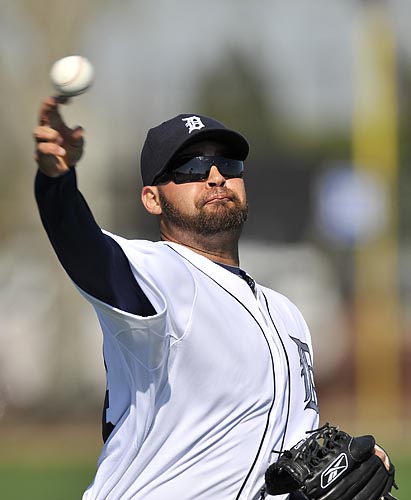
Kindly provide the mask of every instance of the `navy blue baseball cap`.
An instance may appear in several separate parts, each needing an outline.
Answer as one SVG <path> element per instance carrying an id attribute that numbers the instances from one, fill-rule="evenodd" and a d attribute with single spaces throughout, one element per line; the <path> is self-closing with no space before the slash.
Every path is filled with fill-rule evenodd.
<path id="1" fill-rule="evenodd" d="M 171 161 L 176 154 L 187 146 L 202 140 L 216 140 L 227 146 L 231 157 L 238 160 L 245 160 L 249 151 L 249 145 L 247 141 L 240 133 L 229 129 L 222 123 L 212 118 L 203 115 L 181 114 L 149 130 L 141 152 L 141 173 L 144 186 L 155 184 L 155 180 L 167 169 Z"/>

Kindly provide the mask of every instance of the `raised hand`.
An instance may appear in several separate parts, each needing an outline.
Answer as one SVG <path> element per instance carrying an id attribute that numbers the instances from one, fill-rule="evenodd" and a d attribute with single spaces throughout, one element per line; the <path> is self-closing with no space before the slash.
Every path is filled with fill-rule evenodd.
<path id="1" fill-rule="evenodd" d="M 35 158 L 40 170 L 45 174 L 51 177 L 57 177 L 62 175 L 77 164 L 83 153 L 84 140 L 83 136 L 84 132 L 82 127 L 76 127 L 72 129 L 67 126 L 62 118 L 58 108 L 60 103 L 56 97 L 50 97 L 42 103 L 39 115 L 39 124 L 34 130 L 33 134 L 37 144 L 35 154 Z"/>

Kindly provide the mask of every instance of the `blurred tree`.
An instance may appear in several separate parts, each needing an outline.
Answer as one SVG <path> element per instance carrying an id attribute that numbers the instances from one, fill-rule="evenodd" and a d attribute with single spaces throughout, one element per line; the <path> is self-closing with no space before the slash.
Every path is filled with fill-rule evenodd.
<path id="1" fill-rule="evenodd" d="M 197 95 L 198 103 L 197 109 L 207 115 L 211 115 L 242 132 L 250 142 L 250 156 L 247 163 L 252 171 L 246 182 L 251 207 L 249 223 L 246 227 L 245 236 L 283 242 L 296 242 L 307 238 L 310 225 L 311 181 L 316 169 L 321 165 L 323 150 L 312 145 L 304 136 L 291 128 L 287 123 L 287 117 L 283 115 L 275 104 L 278 100 L 272 88 L 267 88 L 263 69 L 256 58 L 252 60 L 235 50 L 228 50 L 217 63 L 213 71 L 209 71 L 200 80 L 202 85 Z"/>
<path id="2" fill-rule="evenodd" d="M 278 116 L 272 103 L 268 98 L 268 89 L 265 82 L 263 69 L 256 64 L 256 60 L 251 60 L 234 48 L 223 53 L 213 70 L 207 72 L 201 76 L 199 90 L 197 95 L 198 107 L 202 113 L 216 117 L 224 123 L 230 124 L 245 135 L 256 151 L 262 151 L 266 149 L 272 149 L 271 145 L 275 140 L 275 127 Z"/>

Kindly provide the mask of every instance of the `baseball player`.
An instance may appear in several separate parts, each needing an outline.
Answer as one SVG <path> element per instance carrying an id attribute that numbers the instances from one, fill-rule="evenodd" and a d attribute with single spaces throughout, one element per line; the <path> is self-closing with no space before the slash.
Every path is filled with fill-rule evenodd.
<path id="1" fill-rule="evenodd" d="M 83 496 L 83 500 L 148 499 L 152 500 L 302 498 L 299 492 L 268 497 L 265 487 L 265 472 L 283 451 L 306 437 L 306 432 L 319 426 L 318 405 L 313 376 L 313 356 L 309 330 L 300 312 L 286 297 L 255 282 L 239 265 L 238 242 L 248 212 L 243 175 L 249 148 L 246 138 L 212 118 L 190 114 L 179 115 L 149 130 L 141 153 L 142 202 L 146 210 L 158 220 L 160 241 L 129 240 L 100 229 L 76 184 L 75 167 L 83 153 L 83 132 L 81 128 L 71 129 L 62 120 L 56 100 L 50 97 L 41 107 L 39 125 L 34 132 L 37 141 L 36 158 L 38 165 L 35 188 L 41 219 L 58 258 L 79 291 L 95 309 L 103 335 L 107 385 L 103 421 L 103 446 L 94 480 Z"/>

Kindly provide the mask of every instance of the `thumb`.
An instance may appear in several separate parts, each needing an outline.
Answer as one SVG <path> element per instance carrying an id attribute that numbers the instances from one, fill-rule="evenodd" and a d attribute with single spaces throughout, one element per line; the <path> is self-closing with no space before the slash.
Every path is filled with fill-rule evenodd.
<path id="1" fill-rule="evenodd" d="M 65 146 L 67 154 L 65 160 L 68 166 L 73 166 L 77 164 L 83 154 L 84 144 L 84 129 L 80 125 L 71 130 L 69 136 L 65 140 Z"/>
<path id="2" fill-rule="evenodd" d="M 39 119 L 40 125 L 48 126 L 60 132 L 66 128 L 66 126 L 60 114 L 58 107 L 58 100 L 54 97 L 49 97 L 44 100 L 41 106 L 39 114 Z"/>
<path id="3" fill-rule="evenodd" d="M 375 441 L 374 437 L 371 435 L 366 435 L 358 437 L 354 437 L 351 441 L 348 448 L 351 455 L 354 460 L 358 462 L 362 462 L 368 458 L 372 455 L 374 451 Z"/>
<path id="4" fill-rule="evenodd" d="M 71 144 L 74 145 L 77 143 L 82 143 L 84 140 L 84 128 L 80 126 L 76 126 L 76 127 L 72 129 L 71 136 Z"/>

